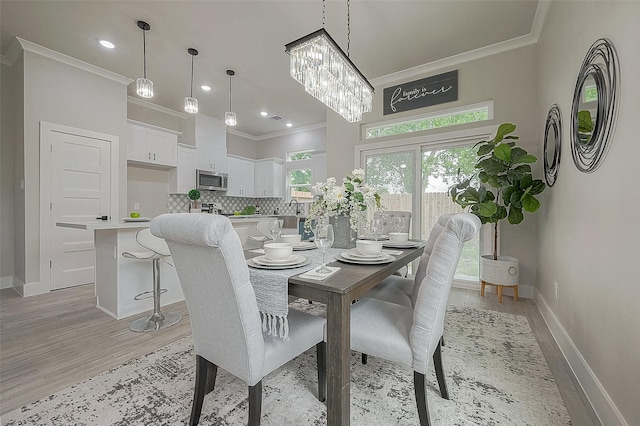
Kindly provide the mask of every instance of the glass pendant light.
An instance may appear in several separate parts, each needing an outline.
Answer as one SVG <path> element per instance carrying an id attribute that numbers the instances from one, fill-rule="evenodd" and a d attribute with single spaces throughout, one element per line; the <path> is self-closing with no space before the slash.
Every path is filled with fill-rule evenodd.
<path id="1" fill-rule="evenodd" d="M 231 78 L 236 73 L 232 70 L 226 70 L 226 73 L 229 77 L 229 111 L 225 113 L 225 122 L 227 126 L 236 126 L 237 122 L 236 118 L 236 114 L 232 111 L 232 103 Z"/>
<path id="2" fill-rule="evenodd" d="M 153 82 L 147 78 L 146 69 L 146 31 L 150 30 L 150 25 L 143 21 L 137 21 L 137 26 L 143 30 L 143 77 L 137 79 L 136 84 L 136 92 L 140 97 L 147 98 L 152 98 L 154 94 L 153 91 Z"/>
<path id="3" fill-rule="evenodd" d="M 350 2 L 347 0 L 347 54 L 342 50 L 324 28 L 325 16 L 325 9 L 323 0 L 323 28 L 309 34 L 286 45 L 285 50 L 290 56 L 290 74 L 293 78 L 304 86 L 306 91 L 342 116 L 349 122 L 356 122 L 362 120 L 362 113 L 371 111 L 374 88 L 366 78 L 349 58 L 350 28 Z"/>
<path id="4" fill-rule="evenodd" d="M 194 113 L 192 114 L 198 113 L 198 100 L 193 97 L 193 86 L 194 64 L 194 56 L 198 55 L 198 51 L 193 48 L 189 48 L 188 52 L 191 56 L 191 77 L 190 96 L 185 97 L 185 101 L 184 108 L 187 113 Z"/>

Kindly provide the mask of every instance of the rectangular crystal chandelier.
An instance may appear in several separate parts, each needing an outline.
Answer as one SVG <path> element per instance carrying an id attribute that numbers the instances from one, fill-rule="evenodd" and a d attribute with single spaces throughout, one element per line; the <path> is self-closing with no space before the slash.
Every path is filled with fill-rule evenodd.
<path id="1" fill-rule="evenodd" d="M 285 45 L 285 50 L 290 56 L 290 73 L 292 77 L 303 85 L 308 93 L 312 95 L 346 119 L 350 123 L 361 121 L 363 112 L 371 112 L 374 88 L 327 32 L 324 28 Z"/>

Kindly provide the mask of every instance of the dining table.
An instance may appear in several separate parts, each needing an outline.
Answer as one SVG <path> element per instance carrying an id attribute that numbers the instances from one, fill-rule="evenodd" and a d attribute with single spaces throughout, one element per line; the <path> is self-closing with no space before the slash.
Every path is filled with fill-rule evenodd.
<path id="1" fill-rule="evenodd" d="M 350 341 L 350 308 L 353 301 L 363 297 L 367 291 L 401 268 L 421 256 L 425 246 L 423 241 L 415 241 L 413 247 L 401 248 L 394 247 L 395 254 L 393 261 L 381 264 L 362 264 L 348 263 L 335 260 L 328 262 L 328 266 L 339 267 L 338 271 L 323 280 L 304 278 L 303 273 L 314 267 L 319 267 L 317 263 L 302 269 L 299 273 L 289 275 L 287 279 L 288 295 L 326 304 L 327 394 L 327 426 L 350 425 L 350 362 L 351 358 Z M 258 255 L 255 253 L 246 252 L 248 260 Z M 341 251 L 331 250 L 338 258 Z"/>

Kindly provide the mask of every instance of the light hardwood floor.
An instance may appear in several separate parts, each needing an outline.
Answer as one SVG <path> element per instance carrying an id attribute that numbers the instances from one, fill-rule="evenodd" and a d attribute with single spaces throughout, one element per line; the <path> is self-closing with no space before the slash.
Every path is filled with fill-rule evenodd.
<path id="1" fill-rule="evenodd" d="M 180 311 L 184 319 L 178 324 L 165 330 L 149 333 L 132 333 L 127 326 L 135 317 L 118 321 L 95 308 L 95 300 L 93 284 L 67 289 L 57 290 L 48 294 L 23 298 L 11 289 L 0 290 L 0 414 L 8 412 L 96 375 L 188 335 L 191 331 L 186 304 L 182 302 L 164 307 L 163 311 Z M 508 295 L 500 305 L 495 293 L 487 293 L 483 299 L 478 292 L 453 288 L 450 297 L 450 304 L 482 308 L 517 314 L 526 316 L 552 372 L 574 425 L 600 425 L 599 421 L 581 390 L 533 301 L 525 299 L 515 302 Z"/>

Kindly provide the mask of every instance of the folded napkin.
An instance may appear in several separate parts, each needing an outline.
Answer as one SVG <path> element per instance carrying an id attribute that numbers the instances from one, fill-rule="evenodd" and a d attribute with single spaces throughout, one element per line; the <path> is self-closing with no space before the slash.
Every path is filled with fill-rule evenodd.
<path id="1" fill-rule="evenodd" d="M 337 272 L 342 268 L 338 267 L 334 267 L 328 266 L 327 268 L 331 270 L 331 272 L 323 274 L 317 272 L 318 266 L 313 269 L 304 273 L 299 276 L 300 278 L 318 280 L 323 280 L 331 276 Z"/>
<path id="2" fill-rule="evenodd" d="M 264 249 L 254 249 L 252 250 L 248 250 L 253 253 L 265 254 L 265 253 Z"/>
<path id="3" fill-rule="evenodd" d="M 383 249 L 382 252 L 383 253 L 390 255 L 399 255 L 403 254 L 403 251 L 399 250 L 393 250 Z"/>

